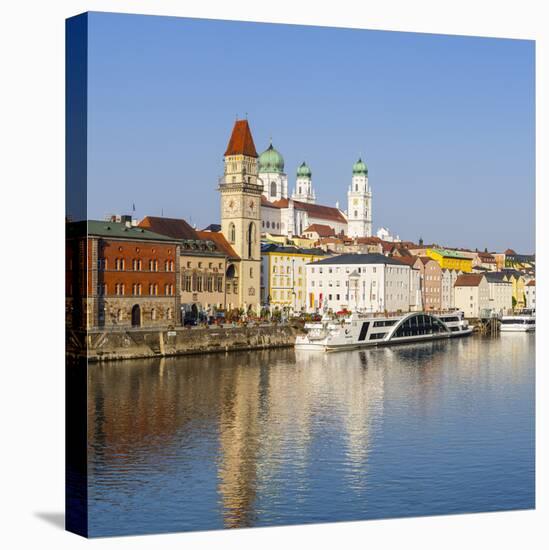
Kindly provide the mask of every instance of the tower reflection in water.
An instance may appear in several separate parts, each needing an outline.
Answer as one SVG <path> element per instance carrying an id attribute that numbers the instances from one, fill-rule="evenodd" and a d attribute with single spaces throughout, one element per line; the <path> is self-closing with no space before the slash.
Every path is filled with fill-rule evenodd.
<path id="1" fill-rule="evenodd" d="M 506 337 L 496 340 L 470 339 L 336 353 L 296 352 L 292 349 L 91 365 L 89 371 L 89 490 L 91 535 L 100 535 L 240 527 L 481 510 L 492 502 L 501 509 L 524 507 L 533 499 L 533 375 L 534 339 L 528 335 L 516 339 Z"/>

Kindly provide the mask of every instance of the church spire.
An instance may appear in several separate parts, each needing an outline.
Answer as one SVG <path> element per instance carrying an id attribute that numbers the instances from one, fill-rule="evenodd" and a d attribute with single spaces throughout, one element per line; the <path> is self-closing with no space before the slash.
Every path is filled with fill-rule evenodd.
<path id="1" fill-rule="evenodd" d="M 233 155 L 243 155 L 256 158 L 258 157 L 247 118 L 242 120 L 237 120 L 234 125 L 233 129 L 227 148 L 224 155 L 225 157 Z"/>

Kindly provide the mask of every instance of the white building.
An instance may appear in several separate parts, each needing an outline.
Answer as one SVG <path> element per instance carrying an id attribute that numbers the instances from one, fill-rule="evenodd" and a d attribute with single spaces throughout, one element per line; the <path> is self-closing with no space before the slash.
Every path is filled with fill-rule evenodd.
<path id="1" fill-rule="evenodd" d="M 295 187 L 290 198 L 288 191 L 288 178 L 284 171 L 284 158 L 271 144 L 258 158 L 258 181 L 263 187 L 261 203 L 261 232 L 289 236 L 302 235 L 307 228 L 314 224 L 328 225 L 338 234 L 348 234 L 349 230 L 348 214 L 340 209 L 338 205 L 334 207 L 318 204 L 313 184 L 311 170 L 304 161 L 297 169 Z M 354 165 L 351 187 L 348 195 L 350 212 L 353 218 L 352 229 L 357 236 L 370 236 L 372 215 L 371 202 L 372 193 L 368 181 L 366 165 L 360 160 Z"/>
<path id="2" fill-rule="evenodd" d="M 378 254 L 343 254 L 307 265 L 307 312 L 330 310 L 337 312 L 344 309 L 374 312 L 392 312 L 401 311 L 406 312 L 410 310 L 410 267 L 395 259 Z"/>
<path id="3" fill-rule="evenodd" d="M 391 233 L 388 228 L 382 227 L 380 227 L 375 235 L 382 240 L 388 242 L 396 242 L 394 243 L 401 242 L 399 235 L 393 236 Z"/>
<path id="4" fill-rule="evenodd" d="M 525 292 L 526 308 L 532 309 L 536 309 L 536 286 L 535 281 L 536 280 L 532 279 L 524 286 Z"/>
<path id="5" fill-rule="evenodd" d="M 463 311 L 466 318 L 476 318 L 480 317 L 481 313 L 490 309 L 489 286 L 486 277 L 482 274 L 474 274 L 467 273 L 458 276 L 454 286 L 455 300 L 455 307 Z"/>
<path id="6" fill-rule="evenodd" d="M 455 300 L 454 285 L 458 277 L 462 272 L 454 269 L 442 269 L 441 286 L 441 310 L 446 311 L 455 307 Z"/>
<path id="7" fill-rule="evenodd" d="M 498 272 L 487 272 L 485 276 L 489 286 L 489 299 L 490 303 L 488 307 L 494 312 L 498 314 L 506 314 L 512 310 L 512 306 L 513 286 L 511 281 L 507 279 L 504 273 Z"/>

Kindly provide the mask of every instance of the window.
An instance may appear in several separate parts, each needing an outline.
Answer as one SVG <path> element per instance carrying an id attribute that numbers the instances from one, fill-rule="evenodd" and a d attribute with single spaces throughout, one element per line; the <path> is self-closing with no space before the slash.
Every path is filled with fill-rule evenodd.
<path id="1" fill-rule="evenodd" d="M 156 310 L 157 309 L 153 308 L 151 310 L 151 320 L 155 321 L 157 316 L 156 314 Z"/>
<path id="2" fill-rule="evenodd" d="M 235 243 L 235 227 L 234 223 L 230 223 L 229 226 L 229 240 L 231 243 Z"/>
<path id="3" fill-rule="evenodd" d="M 210 274 L 207 278 L 207 290 L 208 292 L 212 292 L 214 290 L 213 286 L 213 276 L 211 275 Z"/>
<path id="4" fill-rule="evenodd" d="M 196 288 L 197 292 L 202 292 L 203 290 L 203 277 L 199 275 L 200 276 L 197 276 L 196 284 Z"/>
<path id="5" fill-rule="evenodd" d="M 250 278 L 253 278 L 253 268 L 251 267 L 250 266 L 249 273 Z"/>

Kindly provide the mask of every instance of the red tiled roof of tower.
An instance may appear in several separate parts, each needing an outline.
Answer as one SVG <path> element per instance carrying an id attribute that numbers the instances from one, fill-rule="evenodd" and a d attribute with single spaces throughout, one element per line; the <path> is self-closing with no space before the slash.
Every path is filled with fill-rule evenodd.
<path id="1" fill-rule="evenodd" d="M 196 231 L 198 239 L 207 240 L 213 241 L 217 249 L 231 259 L 239 259 L 239 257 L 221 232 Z"/>
<path id="2" fill-rule="evenodd" d="M 312 224 L 302 232 L 304 233 L 311 232 L 315 232 L 321 237 L 327 237 L 335 235 L 335 232 L 333 228 L 327 225 L 321 224 Z"/>
<path id="3" fill-rule="evenodd" d="M 454 286 L 458 286 L 473 287 L 479 286 L 484 276 L 483 274 L 463 274 L 458 276 L 455 282 Z"/>
<path id="4" fill-rule="evenodd" d="M 526 285 L 527 286 L 536 286 L 536 284 L 535 279 L 533 279 L 529 281 Z"/>
<path id="5" fill-rule="evenodd" d="M 235 155 L 243 155 L 257 158 L 258 156 L 252 136 L 249 125 L 247 120 L 237 120 L 235 124 L 224 156 Z"/>
<path id="6" fill-rule="evenodd" d="M 197 232 L 185 220 L 161 217 L 147 216 L 138 225 L 139 227 L 150 230 L 156 233 L 176 239 L 198 239 Z"/>

